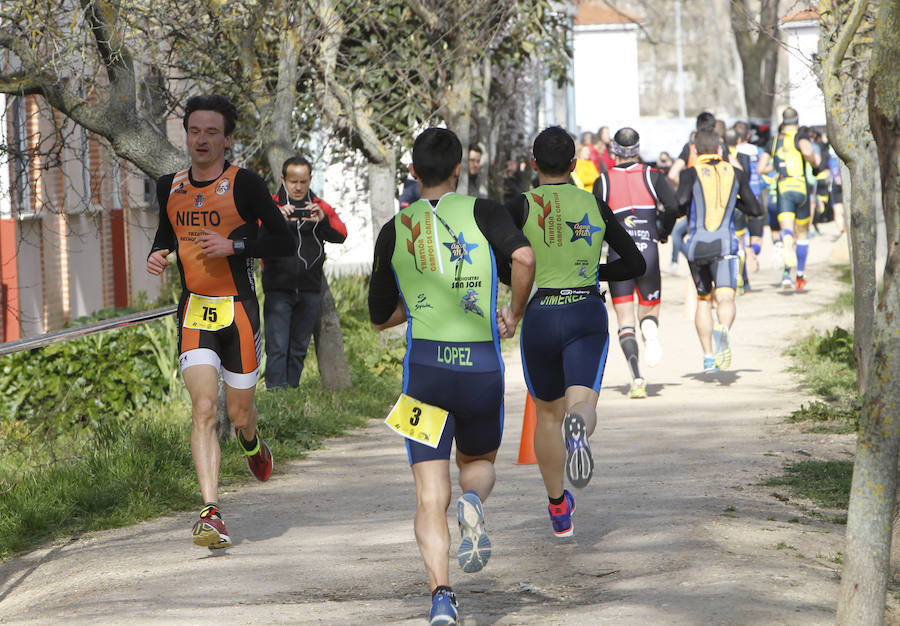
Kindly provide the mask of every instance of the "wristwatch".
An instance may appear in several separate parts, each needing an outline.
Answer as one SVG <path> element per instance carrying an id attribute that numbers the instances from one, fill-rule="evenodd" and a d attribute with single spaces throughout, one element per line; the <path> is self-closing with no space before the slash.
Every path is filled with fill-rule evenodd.
<path id="1" fill-rule="evenodd" d="M 233 249 L 235 255 L 242 255 L 245 251 L 245 239 L 240 239 L 238 240 L 233 240 Z"/>

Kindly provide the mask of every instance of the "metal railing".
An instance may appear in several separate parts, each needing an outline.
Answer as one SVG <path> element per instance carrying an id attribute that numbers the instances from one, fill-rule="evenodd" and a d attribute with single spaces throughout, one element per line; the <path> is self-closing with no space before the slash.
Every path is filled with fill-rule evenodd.
<path id="1" fill-rule="evenodd" d="M 139 324 L 151 321 L 173 314 L 177 311 L 177 304 L 164 307 L 82 325 L 36 336 L 4 343 L 0 343 L 0 356 L 42 347 L 56 343 L 100 332 Z"/>

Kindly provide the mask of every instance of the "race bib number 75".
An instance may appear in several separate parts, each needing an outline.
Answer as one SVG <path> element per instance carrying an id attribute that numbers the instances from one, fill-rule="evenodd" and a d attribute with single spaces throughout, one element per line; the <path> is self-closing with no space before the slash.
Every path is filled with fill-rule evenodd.
<path id="1" fill-rule="evenodd" d="M 208 297 L 190 294 L 184 317 L 183 327 L 187 328 L 211 331 L 221 330 L 231 325 L 234 319 L 234 309 L 233 296 L 217 297 Z"/>
<path id="2" fill-rule="evenodd" d="M 385 421 L 391 429 L 407 438 L 424 444 L 434 448 L 438 447 L 448 416 L 448 411 L 419 401 L 402 393 Z"/>

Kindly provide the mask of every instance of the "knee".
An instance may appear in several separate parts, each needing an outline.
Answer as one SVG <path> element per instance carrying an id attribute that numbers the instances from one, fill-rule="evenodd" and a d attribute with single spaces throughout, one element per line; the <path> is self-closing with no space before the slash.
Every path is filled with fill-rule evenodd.
<path id="1" fill-rule="evenodd" d="M 194 422 L 201 424 L 208 423 L 214 423 L 216 418 L 217 408 L 217 398 L 210 396 L 204 395 L 192 399 L 192 415 Z"/>
<path id="2" fill-rule="evenodd" d="M 426 513 L 441 514 L 445 513 L 449 507 L 450 501 L 449 494 L 442 491 L 431 490 L 417 494 L 417 506 L 419 510 Z"/>
<path id="3" fill-rule="evenodd" d="M 244 428 L 250 424 L 253 413 L 253 405 L 249 406 L 229 406 L 228 411 L 228 415 L 229 419 L 234 426 L 238 428 Z"/>

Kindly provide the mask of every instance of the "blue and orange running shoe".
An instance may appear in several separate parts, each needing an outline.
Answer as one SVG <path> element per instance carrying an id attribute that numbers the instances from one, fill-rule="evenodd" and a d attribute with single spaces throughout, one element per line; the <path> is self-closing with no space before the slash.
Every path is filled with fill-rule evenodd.
<path id="1" fill-rule="evenodd" d="M 564 490 L 564 500 L 560 505 L 548 504 L 548 509 L 554 533 L 557 537 L 565 537 L 572 536 L 574 532 L 574 526 L 571 517 L 575 511 L 575 501 L 574 497 L 568 490 Z"/>
<path id="2" fill-rule="evenodd" d="M 471 573 L 479 571 L 484 568 L 491 554 L 491 543 L 484 529 L 484 519 L 482 502 L 475 491 L 467 491 L 459 499 L 457 505 L 457 514 L 461 540 L 458 549 L 458 562 L 464 572 Z"/>

